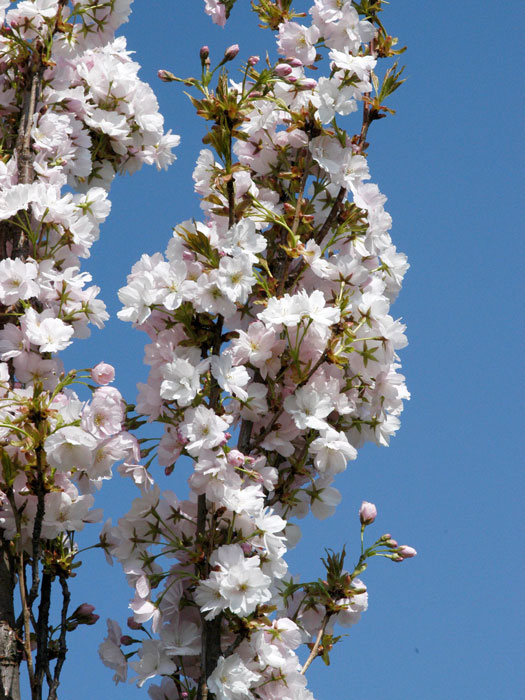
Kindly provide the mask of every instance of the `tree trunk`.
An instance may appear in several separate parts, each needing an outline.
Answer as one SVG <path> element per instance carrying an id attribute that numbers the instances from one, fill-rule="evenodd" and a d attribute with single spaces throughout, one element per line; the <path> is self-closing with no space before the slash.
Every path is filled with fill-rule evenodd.
<path id="1" fill-rule="evenodd" d="M 15 583 L 13 572 L 5 547 L 0 544 L 0 700 L 21 700 L 19 680 L 19 669 L 21 658 L 21 651 L 16 632 L 13 602 Z"/>

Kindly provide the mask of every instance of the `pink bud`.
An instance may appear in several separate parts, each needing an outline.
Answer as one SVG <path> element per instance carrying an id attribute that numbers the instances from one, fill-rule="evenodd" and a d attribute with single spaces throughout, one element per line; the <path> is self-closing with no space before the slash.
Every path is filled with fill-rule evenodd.
<path id="1" fill-rule="evenodd" d="M 92 604 L 84 603 L 78 606 L 71 616 L 71 620 L 74 627 L 70 627 L 74 629 L 78 623 L 79 624 L 92 625 L 96 623 L 100 616 L 94 613 L 95 608 Z"/>
<path id="2" fill-rule="evenodd" d="M 89 615 L 94 612 L 95 608 L 96 607 L 92 605 L 87 603 L 84 603 L 77 607 L 73 614 L 74 617 Z"/>
<path id="3" fill-rule="evenodd" d="M 307 79 L 309 78 L 306 79 L 301 81 L 300 85 L 301 89 L 308 90 L 312 90 L 316 88 L 317 86 L 317 81 L 313 79 Z"/>
<path id="4" fill-rule="evenodd" d="M 124 646 L 128 646 L 134 643 L 134 642 L 133 638 L 128 635 L 123 635 L 120 640 L 120 644 Z"/>
<path id="5" fill-rule="evenodd" d="M 202 61 L 206 60 L 209 56 L 209 47 L 206 45 L 205 45 L 201 47 L 200 52 L 200 57 Z"/>
<path id="6" fill-rule="evenodd" d="M 274 72 L 274 73 L 280 77 L 285 77 L 291 74 L 293 69 L 290 65 L 284 63 L 280 63 L 275 67 Z"/>
<path id="7" fill-rule="evenodd" d="M 245 462 L 245 458 L 243 454 L 238 450 L 234 449 L 229 452 L 228 451 L 227 460 L 230 465 L 234 467 L 238 467 L 242 466 Z"/>
<path id="8" fill-rule="evenodd" d="M 93 381 L 100 385 L 106 385 L 113 381 L 115 377 L 115 371 L 114 367 L 104 362 L 101 362 L 91 369 L 91 377 Z"/>
<path id="9" fill-rule="evenodd" d="M 175 80 L 175 76 L 170 71 L 162 69 L 159 69 L 157 74 L 158 78 L 162 81 L 165 82 L 171 82 Z"/>
<path id="10" fill-rule="evenodd" d="M 377 510 L 375 505 L 369 502 L 363 501 L 359 511 L 359 515 L 360 519 L 362 525 L 367 526 L 374 522 L 377 515 Z"/>
<path id="11" fill-rule="evenodd" d="M 285 59 L 288 64 L 293 67 L 301 67 L 303 64 L 301 60 L 295 57 L 288 57 Z"/>
<path id="12" fill-rule="evenodd" d="M 412 547 L 406 545 L 402 545 L 397 549 L 397 553 L 404 559 L 415 557 L 417 555 L 417 551 Z"/>
<path id="13" fill-rule="evenodd" d="M 127 620 L 127 625 L 130 629 L 135 630 L 139 630 L 143 626 L 135 621 L 133 616 L 129 616 Z"/>
<path id="14" fill-rule="evenodd" d="M 234 59 L 237 55 L 238 54 L 240 49 L 238 44 L 234 44 L 227 48 L 224 55 L 224 61 L 230 61 Z"/>
<path id="15" fill-rule="evenodd" d="M 253 66 L 257 64 L 260 60 L 260 57 L 256 55 L 255 55 L 248 57 L 248 65 Z"/>

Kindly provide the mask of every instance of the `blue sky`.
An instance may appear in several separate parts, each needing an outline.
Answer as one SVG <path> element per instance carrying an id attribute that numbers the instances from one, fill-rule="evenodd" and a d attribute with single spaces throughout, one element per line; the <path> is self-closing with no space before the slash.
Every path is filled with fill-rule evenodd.
<path id="1" fill-rule="evenodd" d="M 523 623 L 519 566 L 522 541 L 519 454 L 521 448 L 523 377 L 518 348 L 522 335 L 523 249 L 519 216 L 523 158 L 518 137 L 520 94 L 518 76 L 524 7 L 520 2 L 498 3 L 469 0 L 445 3 L 393 0 L 384 13 L 385 26 L 410 48 L 403 57 L 407 81 L 391 101 L 398 114 L 373 124 L 369 135 L 372 178 L 389 198 L 387 207 L 394 219 L 393 239 L 412 264 L 393 314 L 406 322 L 410 344 L 401 355 L 412 397 L 403 414 L 401 430 L 388 449 L 368 446 L 337 482 L 344 499 L 333 519 L 306 523 L 302 542 L 289 558 L 290 568 L 304 579 L 318 577 L 325 546 L 337 549 L 346 544 L 350 559 L 358 546 L 357 511 L 362 500 L 374 501 L 380 511 L 371 535 L 390 531 L 399 541 L 417 547 L 419 557 L 399 565 L 380 560 L 368 569 L 369 610 L 336 650 L 328 670 L 319 659 L 309 672 L 310 687 L 318 700 L 366 698 L 370 700 L 518 700 L 525 696 L 518 623 Z M 125 33 L 143 68 L 141 76 L 155 87 L 168 127 L 183 137 L 177 161 L 166 174 L 149 170 L 118 180 L 111 193 L 114 209 L 88 264 L 112 313 L 119 309 L 116 292 L 140 254 L 164 249 L 174 224 L 200 213 L 190 174 L 201 144 L 202 127 L 179 86 L 162 84 L 155 78 L 158 67 L 184 76 L 198 71 L 198 49 L 207 43 L 218 57 L 228 44 L 239 43 L 243 57 L 274 47 L 270 33 L 257 31 L 246 0 L 240 0 L 225 30 L 213 26 L 203 13 L 200 0 L 137 3 Z M 117 568 L 109 570 L 99 552 L 85 554 L 85 565 L 72 585 L 74 602 L 92 602 L 103 619 L 92 628 L 81 628 L 70 636 L 71 654 L 62 679 L 61 700 L 101 697 L 113 700 L 147 698 L 145 690 L 113 685 L 110 671 L 100 665 L 95 648 L 105 633 L 104 617 L 126 621 L 129 590 Z M 88 340 L 77 342 L 65 357 L 68 366 L 84 367 L 103 359 L 117 366 L 117 384 L 128 400 L 134 400 L 136 383 L 147 376 L 141 361 L 145 337 L 116 319 Z M 102 490 L 100 504 L 114 521 L 127 510 L 136 491 L 117 477 Z M 186 474 L 174 472 L 171 488 L 184 495 Z M 82 540 L 86 545 L 95 537 L 93 527 Z"/>

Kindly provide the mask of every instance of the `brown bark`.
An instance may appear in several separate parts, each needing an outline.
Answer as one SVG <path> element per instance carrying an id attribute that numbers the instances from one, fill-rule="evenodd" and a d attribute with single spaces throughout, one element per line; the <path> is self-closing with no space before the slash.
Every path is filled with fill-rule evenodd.
<path id="1" fill-rule="evenodd" d="M 21 657 L 21 650 L 16 629 L 13 603 L 15 586 L 14 565 L 7 553 L 6 543 L 0 546 L 0 700 L 21 700 L 19 680 L 19 668 Z"/>

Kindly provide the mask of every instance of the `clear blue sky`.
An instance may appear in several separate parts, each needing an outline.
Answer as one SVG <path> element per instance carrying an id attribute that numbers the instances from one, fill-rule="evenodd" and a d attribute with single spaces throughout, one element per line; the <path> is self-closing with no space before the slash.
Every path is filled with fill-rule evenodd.
<path id="1" fill-rule="evenodd" d="M 521 32 L 525 13 L 523 2 L 422 2 L 418 0 L 393 0 L 383 15 L 387 28 L 410 48 L 404 56 L 407 82 L 392 100 L 398 115 L 373 124 L 369 135 L 372 178 L 389 198 L 387 207 L 394 218 L 393 237 L 398 248 L 408 254 L 411 268 L 393 314 L 407 322 L 410 346 L 401 355 L 412 397 L 403 414 L 401 430 L 388 449 L 367 447 L 336 483 L 344 498 L 335 517 L 321 523 L 313 520 L 305 527 L 303 541 L 289 559 L 291 569 L 306 579 L 320 575 L 319 560 L 325 546 L 357 552 L 357 510 L 362 499 L 377 503 L 379 515 L 371 534 L 389 531 L 401 542 L 416 546 L 420 556 L 399 566 L 380 560 L 366 572 L 370 609 L 333 654 L 333 665 L 327 670 L 319 659 L 308 674 L 316 699 L 421 700 L 518 700 L 524 698 L 523 645 L 518 626 L 524 621 L 519 567 L 523 536 L 520 519 L 523 481 L 519 467 L 523 428 L 519 410 L 524 387 L 518 348 L 522 332 L 523 256 L 521 219 L 523 159 L 519 140 Z M 160 84 L 155 73 L 161 66 L 183 76 L 198 71 L 198 48 L 206 43 L 219 55 L 227 45 L 239 42 L 242 56 L 265 52 L 272 35 L 257 31 L 246 0 L 240 0 L 226 29 L 218 29 L 204 16 L 201 0 L 179 0 L 168 2 L 137 2 L 125 35 L 143 69 L 141 76 L 155 87 L 168 126 L 183 137 L 177 161 L 166 174 L 148 170 L 116 182 L 112 191 L 113 211 L 88 264 L 112 313 L 119 309 L 116 293 L 133 263 L 145 252 L 163 251 L 174 224 L 200 213 L 190 177 L 202 130 L 179 86 Z M 60 700 L 133 700 L 147 697 L 145 690 L 113 685 L 110 671 L 99 664 L 96 647 L 106 632 L 103 620 L 91 628 L 82 628 L 70 636 L 71 655 L 63 676 Z M 116 319 L 87 341 L 77 341 L 65 358 L 69 366 L 86 366 L 102 359 L 117 366 L 118 387 L 133 401 L 136 383 L 146 377 L 142 359 L 144 337 Z M 73 587 L 74 602 L 93 602 L 100 614 L 125 622 L 130 592 L 117 568 L 109 571 L 100 552 L 90 553 Z M 127 509 L 136 491 L 117 477 L 103 489 L 100 503 L 114 520 Z M 185 474 L 172 476 L 172 489 L 186 494 Z"/>

